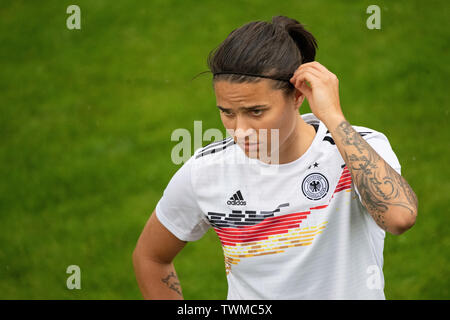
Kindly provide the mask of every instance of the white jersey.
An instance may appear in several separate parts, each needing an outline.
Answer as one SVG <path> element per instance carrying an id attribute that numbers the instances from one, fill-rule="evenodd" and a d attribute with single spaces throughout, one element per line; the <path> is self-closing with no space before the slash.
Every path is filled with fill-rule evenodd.
<path id="1" fill-rule="evenodd" d="M 343 159 L 325 125 L 310 113 L 301 116 L 306 122 L 315 126 L 317 132 L 308 150 L 297 160 L 282 165 L 269 165 L 257 159 L 250 159 L 231 137 L 196 150 L 194 154 L 173 176 L 156 207 L 156 214 L 162 224 L 180 240 L 193 241 L 200 239 L 210 227 L 214 228 L 222 244 L 228 284 L 228 299 L 384 299 L 383 252 L 385 233 L 376 223 L 364 207 Z M 385 135 L 368 128 L 353 126 L 387 163 L 400 173 L 400 165 Z"/>

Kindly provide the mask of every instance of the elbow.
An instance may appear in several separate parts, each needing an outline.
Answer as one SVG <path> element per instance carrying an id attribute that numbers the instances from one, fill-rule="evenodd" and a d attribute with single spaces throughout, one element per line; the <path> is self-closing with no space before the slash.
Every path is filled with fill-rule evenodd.
<path id="1" fill-rule="evenodd" d="M 143 265 L 145 265 L 147 260 L 145 254 L 143 254 L 143 249 L 138 246 L 133 250 L 132 257 L 132 265 L 135 272 L 136 273 L 137 273 L 142 269 Z"/>
<path id="2" fill-rule="evenodd" d="M 391 234 L 396 235 L 400 235 L 404 233 L 410 229 L 415 225 L 417 215 L 417 211 L 412 212 L 410 211 L 406 211 L 402 213 L 404 214 L 397 214 L 397 217 L 389 230 Z"/>
<path id="3" fill-rule="evenodd" d="M 132 256 L 132 260 L 134 268 L 136 268 L 136 266 L 139 256 L 139 254 L 136 247 L 133 251 Z"/>
<path id="4" fill-rule="evenodd" d="M 142 249 L 138 242 L 132 253 L 132 261 L 135 268 L 136 266 L 141 259 L 142 257 Z"/>

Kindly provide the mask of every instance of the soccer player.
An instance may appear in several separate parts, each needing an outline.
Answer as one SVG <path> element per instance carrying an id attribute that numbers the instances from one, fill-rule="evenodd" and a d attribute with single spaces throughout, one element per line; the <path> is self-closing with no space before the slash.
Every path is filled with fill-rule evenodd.
<path id="1" fill-rule="evenodd" d="M 385 135 L 372 129 L 349 124 L 344 115 L 339 99 L 338 77 L 314 59 L 317 46 L 315 38 L 296 20 L 276 15 L 271 23 L 260 21 L 250 22 L 232 32 L 208 57 L 209 68 L 214 75 L 213 85 L 221 120 L 231 136 L 196 150 L 171 179 L 141 235 L 133 254 L 133 261 L 137 280 L 144 297 L 150 299 L 183 299 L 182 292 L 172 261 L 188 241 L 199 240 L 211 226 L 220 239 L 223 248 L 228 285 L 228 299 L 384 299 L 383 254 L 385 231 L 398 235 L 413 227 L 417 214 L 417 197 L 400 172 L 400 164 Z M 300 115 L 299 108 L 306 97 L 313 113 Z M 269 157 L 263 157 L 265 149 Z"/>

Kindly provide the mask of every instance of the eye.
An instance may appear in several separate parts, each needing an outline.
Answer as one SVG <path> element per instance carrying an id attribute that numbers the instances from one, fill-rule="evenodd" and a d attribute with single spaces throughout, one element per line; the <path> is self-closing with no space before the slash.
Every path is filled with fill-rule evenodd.
<path id="1" fill-rule="evenodd" d="M 221 113 L 228 117 L 232 117 L 234 115 L 232 113 L 226 110 L 220 110 Z"/>
<path id="2" fill-rule="evenodd" d="M 258 117 L 262 115 L 263 111 L 264 110 L 252 110 L 251 112 L 253 116 L 254 116 Z"/>

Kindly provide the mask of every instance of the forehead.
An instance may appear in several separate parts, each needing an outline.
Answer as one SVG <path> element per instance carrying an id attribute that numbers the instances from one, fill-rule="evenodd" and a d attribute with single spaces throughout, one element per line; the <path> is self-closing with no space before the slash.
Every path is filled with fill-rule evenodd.
<path id="1" fill-rule="evenodd" d="M 214 82 L 214 87 L 216 98 L 218 102 L 231 104 L 248 103 L 262 104 L 265 103 L 273 102 L 282 98 L 282 94 L 281 90 L 273 90 L 270 85 L 270 80 L 264 79 L 254 83 L 233 83 L 229 81 L 221 80 Z"/>

